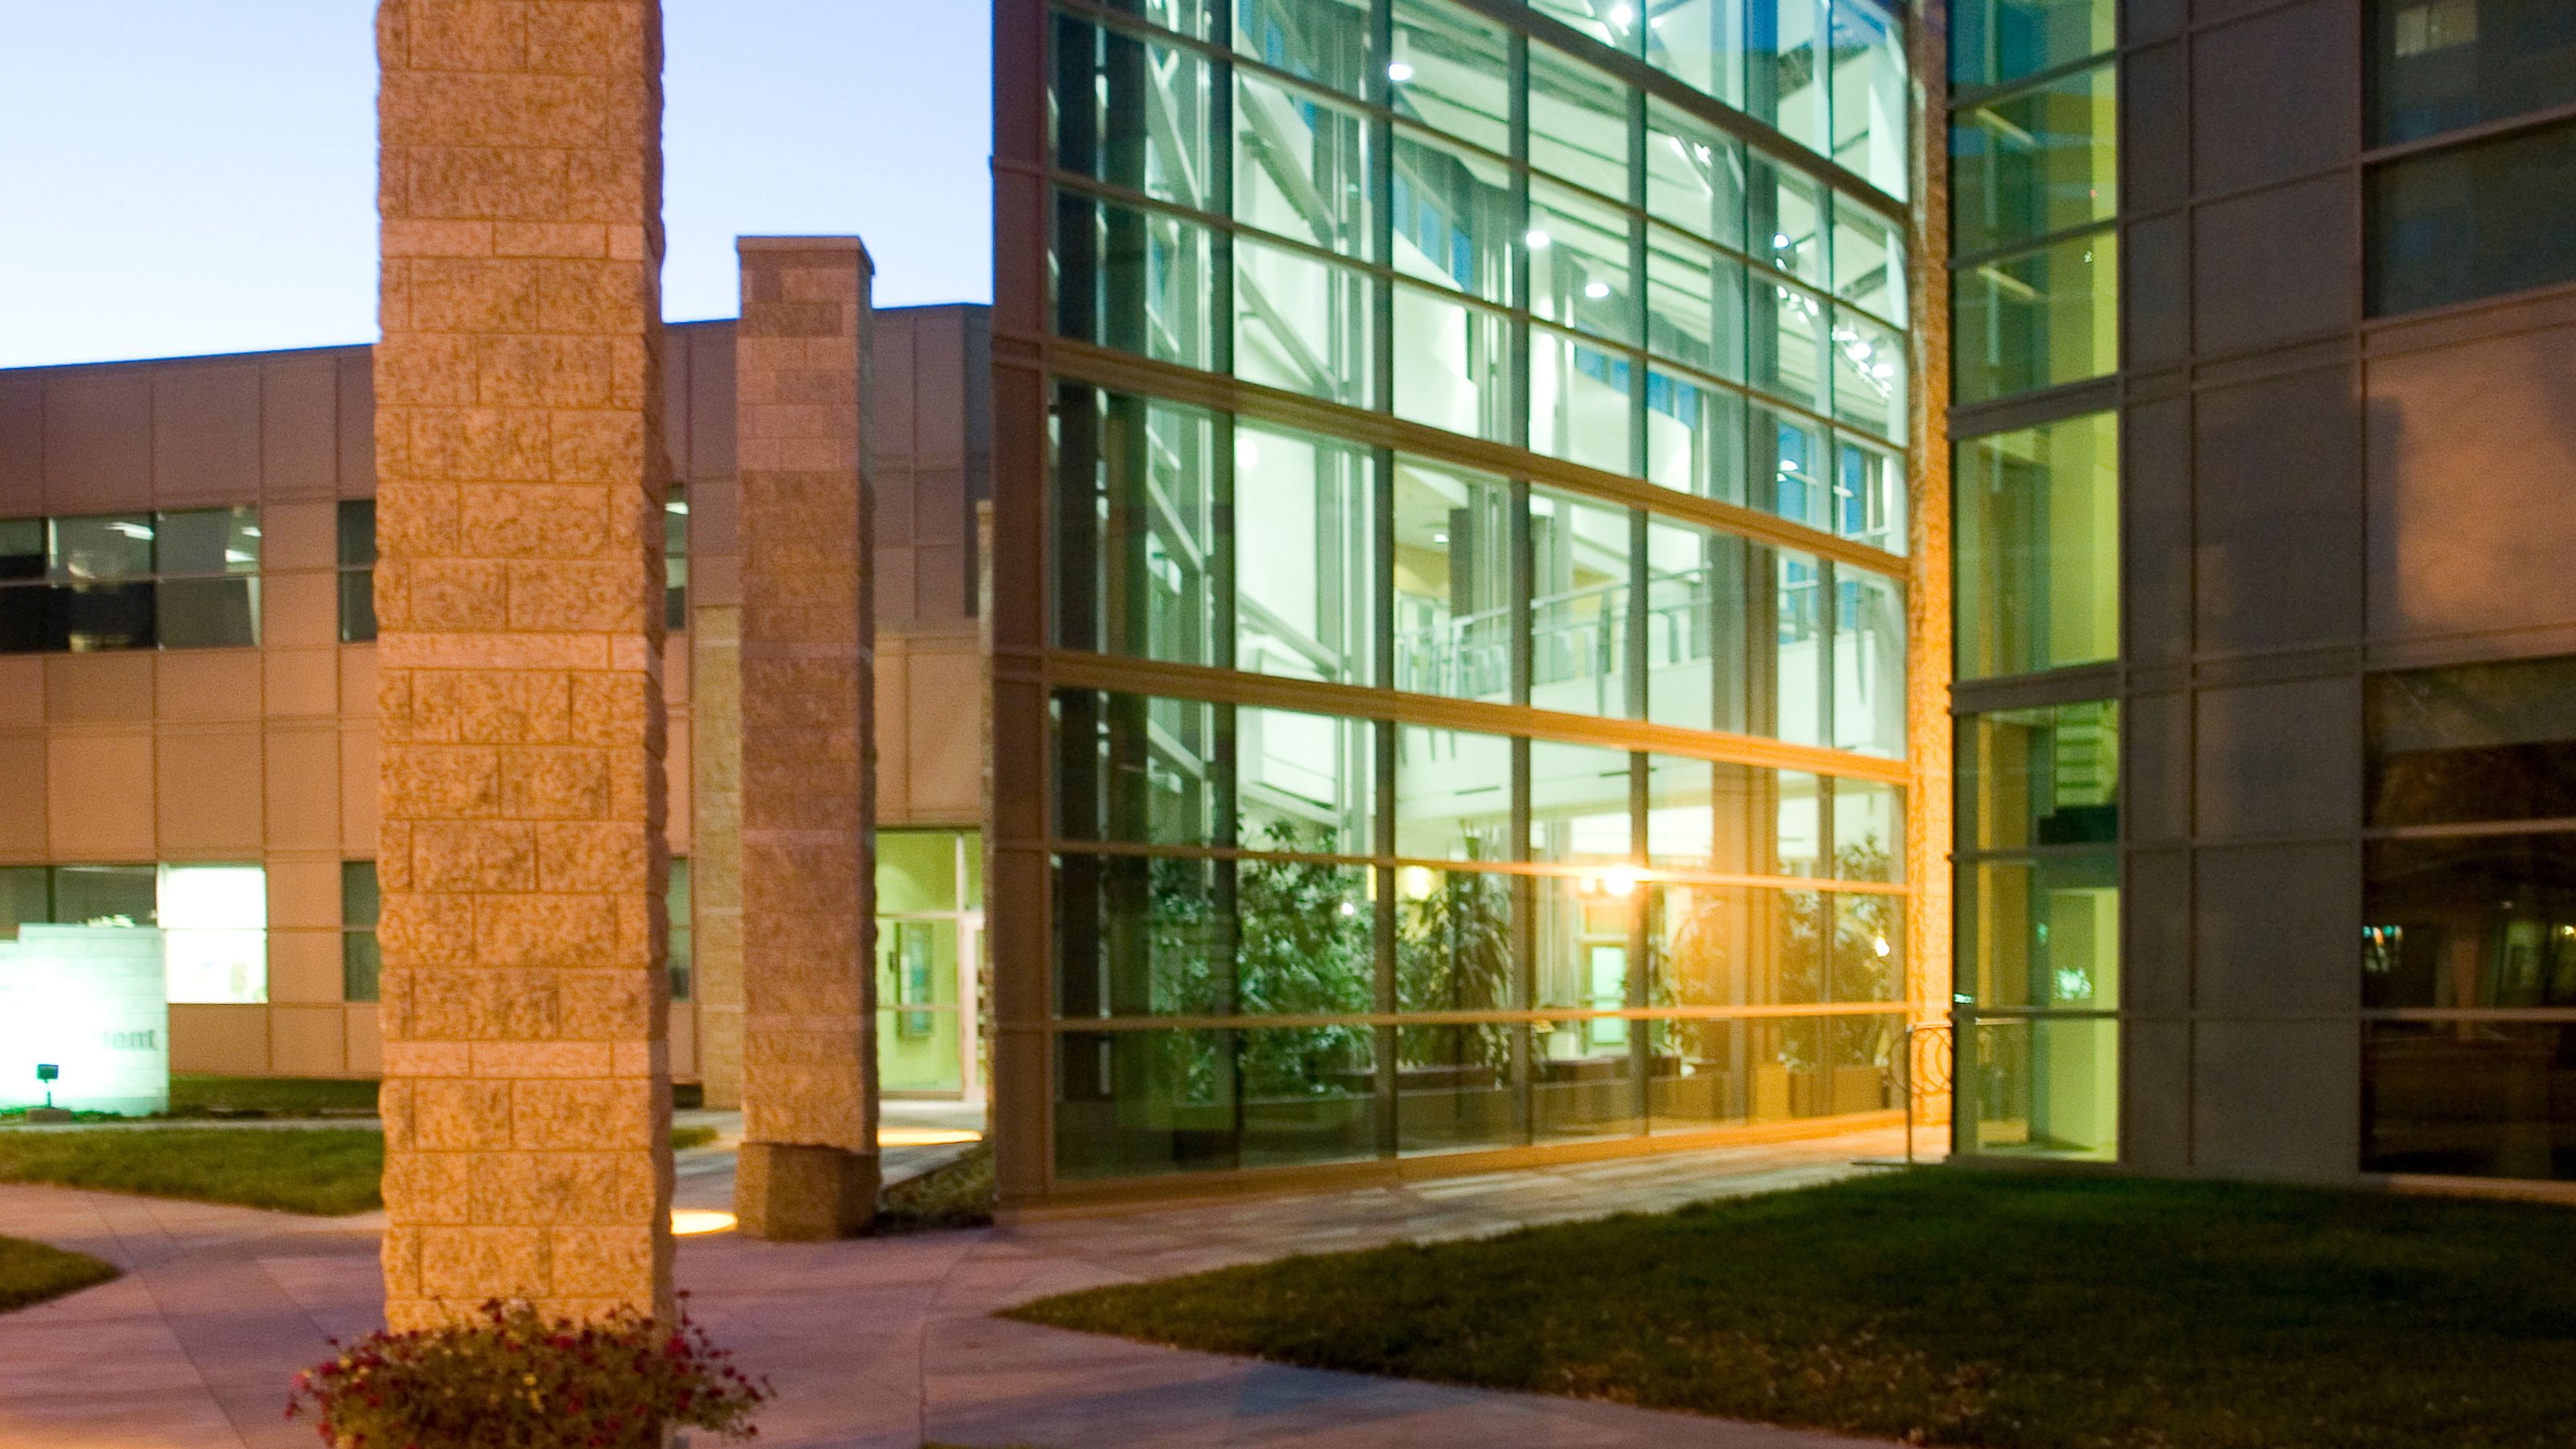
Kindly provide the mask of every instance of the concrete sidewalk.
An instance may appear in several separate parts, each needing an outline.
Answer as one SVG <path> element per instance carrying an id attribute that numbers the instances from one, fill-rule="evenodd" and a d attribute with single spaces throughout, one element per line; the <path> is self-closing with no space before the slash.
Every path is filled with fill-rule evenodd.
<path id="1" fill-rule="evenodd" d="M 1005 1228 L 814 1245 L 765 1244 L 729 1235 L 683 1239 L 677 1266 L 696 1316 L 748 1367 L 772 1376 L 779 1396 L 761 1417 L 761 1444 L 913 1449 L 924 1440 L 1061 1449 L 1340 1446 L 1435 1449 L 1646 1444 L 1741 1449 L 1818 1449 L 1862 1441 L 1592 1403 L 1307 1370 L 1173 1350 L 997 1320 L 992 1311 L 1057 1292 L 1306 1252 L 1496 1232 L 1523 1225 L 1818 1183 L 1853 1173 L 1853 1158 L 1902 1152 L 1899 1131 L 1810 1142 L 1676 1154 L 1293 1197 L 1036 1221 Z M 311 1444 L 311 1428 L 281 1418 L 288 1374 L 380 1321 L 376 1219 L 323 1219 L 43 1187 L 0 1186 L 5 1232 L 91 1253 L 127 1269 L 124 1279 L 0 1318 L 0 1449 L 260 1449 Z M 729 1190 L 730 1153 L 684 1153 L 681 1200 L 719 1200 Z"/>

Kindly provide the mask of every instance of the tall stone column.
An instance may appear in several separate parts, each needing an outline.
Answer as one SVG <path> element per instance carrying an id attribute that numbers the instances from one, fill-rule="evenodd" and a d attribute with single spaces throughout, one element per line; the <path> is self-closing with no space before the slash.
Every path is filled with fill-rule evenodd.
<path id="1" fill-rule="evenodd" d="M 499 1296 L 574 1315 L 671 1308 L 660 529 L 666 474 L 660 411 L 660 10 L 655 0 L 527 4 L 488 0 L 379 0 L 383 340 L 374 353 L 382 738 L 381 832 L 387 1318 L 398 1327 L 437 1323 Z"/>
<path id="2" fill-rule="evenodd" d="M 737 464 L 742 595 L 739 638 L 740 848 L 743 1144 L 737 1161 L 737 1216 L 747 1234 L 807 1240 L 852 1234 L 869 1223 L 877 1192 L 873 849 L 874 793 L 872 548 L 865 382 L 872 266 L 857 238 L 740 238 L 742 301 L 737 333 Z"/>

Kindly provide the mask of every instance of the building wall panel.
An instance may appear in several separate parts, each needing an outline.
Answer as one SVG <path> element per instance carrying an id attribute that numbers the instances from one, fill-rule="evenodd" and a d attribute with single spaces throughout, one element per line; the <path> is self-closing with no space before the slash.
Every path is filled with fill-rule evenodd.
<path id="1" fill-rule="evenodd" d="M 222 852 L 256 860 L 263 848 L 262 735 L 254 729 L 163 734 L 157 740 L 158 788 L 156 792 L 159 854 L 154 858 L 186 858 L 191 853 Z"/>
<path id="2" fill-rule="evenodd" d="M 46 756 L 48 842 L 54 859 L 74 861 L 145 862 L 156 860 L 154 764 L 153 738 L 148 731 L 138 729 L 103 732 L 58 733 L 49 738 Z"/>

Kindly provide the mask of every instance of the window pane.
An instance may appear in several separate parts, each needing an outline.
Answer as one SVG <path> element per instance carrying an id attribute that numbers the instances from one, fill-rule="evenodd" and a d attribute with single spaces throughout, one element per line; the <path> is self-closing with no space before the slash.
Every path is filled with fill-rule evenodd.
<path id="1" fill-rule="evenodd" d="M 1903 790 L 1892 783 L 1837 777 L 1830 780 L 1835 848 L 1834 875 L 1841 879 L 1901 884 L 1905 877 L 1905 838 Z"/>
<path id="2" fill-rule="evenodd" d="M 1496 154 L 1510 153 L 1509 42 L 1504 28 L 1439 0 L 1396 0 L 1393 9 L 1393 53 L 1387 69 L 1395 114 L 1472 142 Z"/>
<path id="3" fill-rule="evenodd" d="M 1835 418 L 1892 441 L 1903 442 L 1907 428 L 1906 338 L 1900 331 L 1848 307 L 1836 307 L 1831 337 Z"/>
<path id="4" fill-rule="evenodd" d="M 0 519 L 0 583 L 45 579 L 47 566 L 47 531 L 44 519 Z"/>
<path id="5" fill-rule="evenodd" d="M 1063 191 L 1057 197 L 1057 332 L 1068 337 L 1198 369 L 1213 367 L 1214 275 L 1210 237 L 1204 226 Z"/>
<path id="6" fill-rule="evenodd" d="M 1895 13 L 1875 0 L 1835 0 L 1831 6 L 1832 122 L 1834 159 L 1897 199 L 1908 195 L 1910 160 L 1907 148 L 1909 73 L 1903 49 L 1903 24 Z"/>
<path id="7" fill-rule="evenodd" d="M 1972 996 L 1981 1008 L 2114 1011 L 2119 1005 L 2118 857 L 2105 852 L 1976 863 L 1960 872 L 1958 917 L 1962 967 L 1959 990 Z"/>
<path id="8" fill-rule="evenodd" d="M 2118 210 L 2116 66 L 2107 65 L 1956 113 L 1950 131 L 1953 180 L 1953 249 L 1964 256 L 2110 219 Z"/>
<path id="9" fill-rule="evenodd" d="M 1369 721 L 1273 709 L 1237 708 L 1235 738 L 1242 819 L 1240 843 L 1249 848 L 1347 855 L 1371 855 L 1375 848 L 1375 725 Z M 1348 889 L 1363 888 L 1354 876 Z"/>
<path id="10" fill-rule="evenodd" d="M 1055 696 L 1058 761 L 1057 831 L 1066 839 L 1190 845 L 1232 844 L 1236 805 L 1220 707 L 1200 701 L 1060 689 Z"/>
<path id="11" fill-rule="evenodd" d="M 1056 18 L 1056 160 L 1063 169 L 1128 190 L 1199 210 L 1212 210 L 1211 66 L 1193 51 L 1140 39 L 1059 14 Z"/>
<path id="12" fill-rule="evenodd" d="M 1067 384 L 1058 390 L 1058 524 L 1072 545 L 1061 551 L 1057 603 L 1058 642 L 1069 648 L 1203 665 L 1219 663 L 1214 581 L 1221 576 L 1214 531 L 1217 432 L 1211 415 L 1190 408 Z"/>
<path id="13" fill-rule="evenodd" d="M 2576 658 L 2464 666 L 2372 676 L 2366 686 L 2370 772 L 2369 822 L 2373 827 L 2576 817 Z"/>
<path id="14" fill-rule="evenodd" d="M 1964 404 L 2109 374 L 2118 364 L 2116 235 L 2107 230 L 1984 264 L 1954 275 L 1954 359 L 1957 400 Z"/>
<path id="15" fill-rule="evenodd" d="M 1237 74 L 1234 113 L 1234 205 L 1236 218 L 1250 226 L 1346 255 L 1365 258 L 1370 254 L 1368 124 L 1357 114 L 1249 74 Z"/>
<path id="16" fill-rule="evenodd" d="M 2375 143 L 2390 144 L 2576 101 L 2576 10 L 2559 0 L 2374 0 L 2371 51 L 2372 120 Z"/>
<path id="17" fill-rule="evenodd" d="M 152 647 L 155 641 L 154 584 L 147 582 L 56 585 L 51 591 L 48 646 L 79 652 Z"/>
<path id="18" fill-rule="evenodd" d="M 382 966 L 381 947 L 376 932 L 371 930 L 344 932 L 342 938 L 343 1000 L 350 1002 L 372 1002 L 380 999 Z"/>
<path id="19" fill-rule="evenodd" d="M 1823 190 L 1814 180 L 1757 155 L 1751 165 L 1747 223 L 1747 248 L 1756 261 L 1821 288 L 1828 284 Z"/>
<path id="20" fill-rule="evenodd" d="M 2114 0 L 1965 0 L 1951 11 L 1950 60 L 1953 83 L 1963 88 L 1999 84 L 2087 56 L 2109 51 L 2117 41 Z"/>
<path id="21" fill-rule="evenodd" d="M 1232 1033 L 1223 1031 L 1127 1031 L 1064 1034 L 1057 1039 L 1058 1081 L 1053 1123 L 1057 1174 L 1071 1180 L 1229 1169 L 1237 1165 L 1238 1109 Z"/>
<path id="22" fill-rule="evenodd" d="M 0 940 L 16 939 L 18 926 L 29 924 L 46 924 L 52 920 L 48 871 L 40 866 L 0 867 Z"/>
<path id="23" fill-rule="evenodd" d="M 1626 198 L 1629 188 L 1628 90 L 1605 75 L 1539 43 L 1529 46 L 1529 155 L 1534 168 L 1610 198 Z"/>
<path id="24" fill-rule="evenodd" d="M 51 588 L 39 585 L 0 586 L 0 653 L 28 653 L 68 647 L 59 629 Z"/>
<path id="25" fill-rule="evenodd" d="M 1819 411 L 1826 407 L 1827 320 L 1825 306 L 1817 297 L 1797 288 L 1757 275 L 1750 290 L 1751 322 L 1749 340 L 1751 382 L 1754 388 Z"/>
<path id="26" fill-rule="evenodd" d="M 258 579 L 249 577 L 164 579 L 155 590 L 158 641 L 165 648 L 255 647 L 258 643 Z"/>
<path id="27" fill-rule="evenodd" d="M 256 865 L 168 865 L 161 867 L 158 889 L 157 922 L 162 930 L 170 1000 L 175 1003 L 258 1003 L 267 1001 L 265 869 Z"/>
<path id="28" fill-rule="evenodd" d="M 1409 284 L 1398 284 L 1393 297 L 1393 325 L 1398 344 L 1394 360 L 1393 406 L 1396 416 L 1453 432 L 1497 442 L 1518 443 L 1521 425 L 1512 410 L 1512 324 L 1506 315 Z"/>
<path id="29" fill-rule="evenodd" d="M 1230 1015 L 1234 1005 L 1232 863 L 1190 859 L 1067 855 L 1057 859 L 1054 899 L 1060 1012 L 1064 1015 Z"/>
<path id="30" fill-rule="evenodd" d="M 1512 771 L 1510 740 L 1503 737 L 1404 725 L 1398 732 L 1395 839 L 1396 855 L 1415 860 L 1500 861 L 1511 859 Z M 1406 899 L 1420 899 L 1399 871 L 1398 893 Z"/>
<path id="31" fill-rule="evenodd" d="M 1901 323 L 1906 319 L 1908 287 L 1906 245 L 1903 229 L 1882 215 L 1847 198 L 1838 197 L 1834 201 L 1833 278 L 1835 295 L 1886 320 Z"/>
<path id="32" fill-rule="evenodd" d="M 1370 74 L 1368 6 L 1365 0 L 1240 0 L 1232 40 L 1235 52 L 1317 84 L 1355 96 L 1363 95 Z"/>
<path id="33" fill-rule="evenodd" d="M 2576 834 L 2547 833 L 2370 842 L 2365 848 L 2363 1002 L 2368 1009 L 2495 1009 L 2576 1007 Z"/>
<path id="34" fill-rule="evenodd" d="M 962 1085 L 961 1013 L 957 1010 L 958 962 L 961 930 L 955 921 L 881 920 L 877 933 L 878 1069 L 882 1087 L 902 1091 L 957 1091 Z"/>
<path id="35" fill-rule="evenodd" d="M 372 565 L 376 560 L 376 507 L 374 499 L 342 500 L 337 507 L 337 562 L 343 567 Z"/>
<path id="36" fill-rule="evenodd" d="M 1827 601 L 1821 571 L 1813 556 L 1781 550 L 1777 555 L 1775 654 L 1771 665 L 1776 686 L 1773 728 L 1763 732 L 1793 743 L 1825 745 L 1826 653 Z"/>
<path id="37" fill-rule="evenodd" d="M 1657 100 L 1648 105 L 1646 206 L 1649 214 L 1705 240 L 1736 249 L 1743 248 L 1747 189 L 1746 160 L 1742 143 Z M 1667 11 L 1650 30 L 1657 37 L 1670 35 L 1686 18 Z M 1690 0 L 1693 8 L 1714 8 L 1719 0 Z"/>
<path id="38" fill-rule="evenodd" d="M 1236 598 L 1235 667 L 1244 671 L 1374 686 L 1374 576 L 1372 459 L 1367 450 L 1318 436 L 1241 423 L 1235 428 L 1234 519 Z"/>
<path id="39" fill-rule="evenodd" d="M 152 572 L 155 533 L 150 515 L 137 515 L 52 518 L 47 576 L 57 583 L 141 577 Z"/>
<path id="40" fill-rule="evenodd" d="M 1534 492 L 1530 501 L 1532 583 L 1532 704 L 1538 708 L 1616 717 L 1632 715 L 1627 652 L 1630 625 L 1632 541 L 1630 513 L 1584 503 L 1570 497 Z"/>
<path id="41" fill-rule="evenodd" d="M 1374 403 L 1373 284 L 1367 275 L 1302 253 L 1241 237 L 1235 241 L 1235 373 L 1240 378 L 1352 406 L 1367 407 Z"/>
<path id="42" fill-rule="evenodd" d="M 1624 213 L 1563 188 L 1539 181 L 1532 186 L 1529 232 L 1531 307 L 1536 317 L 1621 341 L 1635 340 L 1635 286 L 1630 264 L 1628 224 Z"/>
<path id="43" fill-rule="evenodd" d="M 672 484 L 667 494 L 664 507 L 665 621 L 667 630 L 681 630 L 688 627 L 686 592 L 688 578 L 687 555 L 689 512 L 683 484 Z"/>
<path id="44" fill-rule="evenodd" d="M 1237 1010 L 1246 1014 L 1329 1014 L 1369 1012 L 1375 1000 L 1375 904 L 1368 867 L 1304 861 L 1245 860 L 1235 866 L 1238 965 Z"/>
<path id="45" fill-rule="evenodd" d="M 1649 759 L 1648 860 L 1653 868 L 1769 876 L 1817 876 L 1821 874 L 1821 817 L 1817 776 L 1668 756 Z"/>
<path id="46" fill-rule="evenodd" d="M 2106 701 L 1972 715 L 1961 720 L 1958 754 L 1958 841 L 1965 851 L 2017 850 L 2037 846 L 2108 844 L 2118 841 L 2118 706 Z"/>
<path id="47" fill-rule="evenodd" d="M 1545 327 L 1531 327 L 1530 447 L 1542 454 L 1617 473 L 1631 473 L 1631 401 L 1635 384 L 1635 365 L 1629 356 Z"/>
<path id="48" fill-rule="evenodd" d="M 1497 1023 L 1465 1026 L 1421 1026 L 1397 1028 L 1399 1048 L 1397 1113 L 1399 1153 L 1408 1155 L 1514 1146 L 1526 1140 L 1522 1092 L 1515 1074 L 1515 1057 L 1522 1029 L 1516 1025 Z"/>
<path id="49" fill-rule="evenodd" d="M 2118 436 L 2116 415 L 2104 413 L 1960 443 L 1955 483 L 1956 645 L 1959 676 L 1971 679 L 2034 672 L 2117 657 L 2119 630 Z"/>
<path id="50" fill-rule="evenodd" d="M 1697 380 L 1661 371 L 1650 371 L 1648 378 L 1645 478 L 1662 486 L 1693 495 L 1741 505 L 1745 503 L 1746 429 L 1745 401 L 1738 393 Z"/>
<path id="51" fill-rule="evenodd" d="M 1395 688 L 1412 692 L 1500 702 L 1512 698 L 1512 640 L 1513 540 L 1511 494 L 1503 480 L 1400 455 L 1395 464 L 1394 530 Z"/>
<path id="52" fill-rule="evenodd" d="M 1523 238 L 1506 163 L 1402 132 L 1393 141 L 1392 220 L 1395 266 L 1399 274 L 1502 304 L 1513 298 L 1512 257 Z M 1404 351 L 1413 348 L 1410 332 L 1398 329 Z"/>
<path id="53" fill-rule="evenodd" d="M 1963 1145 L 1976 1152 L 2112 1161 L 2117 1159 L 2119 1065 L 2119 1022 L 2110 1019 L 2038 1020 L 1974 1022 L 1960 1077 L 1961 1106 L 1974 1114 L 1962 1123 Z"/>
<path id="54" fill-rule="evenodd" d="M 1825 0 L 1748 0 L 1748 80 L 1745 108 L 1754 118 L 1767 122 L 1810 151 L 1830 154 L 1824 81 L 1830 70 L 1824 57 L 1827 23 Z"/>
<path id="55" fill-rule="evenodd" d="M 373 604 L 373 569 L 344 570 L 337 578 L 339 634 L 341 643 L 369 642 L 377 637 L 378 627 Z"/>
<path id="56" fill-rule="evenodd" d="M 1591 0 L 1528 0 L 1531 8 L 1562 22 L 1593 40 L 1624 54 L 1636 53 L 1641 32 L 1649 28 L 1640 24 L 1637 10 L 1631 5 L 1614 4 L 1604 7 L 1594 5 Z"/>
<path id="57" fill-rule="evenodd" d="M 1908 549 L 1905 473 L 1902 461 L 1890 453 L 1847 440 L 1839 446 L 1833 508 L 1836 534 L 1899 555 Z"/>
<path id="58" fill-rule="evenodd" d="M 257 573 L 260 559 L 260 532 L 256 507 L 162 512 L 155 518 L 155 567 L 161 574 Z"/>
<path id="59" fill-rule="evenodd" d="M 2576 1059 L 2576 1027 L 2560 1023 L 2366 1022 L 2363 1049 L 2364 1172 L 2543 1179 L 2576 1179 L 2576 1095 L 2566 1090 L 2567 1063 Z"/>
<path id="60" fill-rule="evenodd" d="M 1397 1010 L 1407 1012 L 1500 1010 L 1514 1008 L 1512 927 L 1515 878 L 1486 872 L 1409 866 L 1396 870 Z M 1468 1051 L 1501 1045 L 1500 1041 L 1444 1043 Z"/>
<path id="61" fill-rule="evenodd" d="M 1647 534 L 1648 576 L 1645 616 L 1648 718 L 1654 722 L 1696 729 L 1742 731 L 1745 727 L 1748 547 L 1737 537 L 1650 518 Z"/>
<path id="62" fill-rule="evenodd" d="M 2374 168 L 2367 177 L 2371 315 L 2388 315 L 2563 282 L 2576 277 L 2576 193 L 2565 181 L 2576 168 L 2576 124 L 2561 125 L 2406 158 Z"/>
<path id="63" fill-rule="evenodd" d="M 1745 71 L 1745 11 L 1748 0 L 1675 0 L 1656 11 L 1646 31 L 1646 57 L 1652 65 L 1727 105 L 1742 109 Z"/>
<path id="64" fill-rule="evenodd" d="M 1377 1154 L 1374 1030 L 1360 1025 L 1243 1031 L 1237 1035 L 1244 1098 L 1239 1162 L 1246 1169 L 1371 1158 Z"/>
<path id="65" fill-rule="evenodd" d="M 1836 568 L 1837 615 L 1834 648 L 1834 744 L 1841 749 L 1887 758 L 1902 758 L 1905 753 L 1906 618 L 1902 589 L 1893 579 L 1846 564 Z"/>
<path id="66" fill-rule="evenodd" d="M 70 925 L 123 925 L 150 926 L 158 923 L 158 875 L 155 867 L 148 865 L 126 866 L 61 866 L 53 870 L 54 923 Z"/>
<path id="67" fill-rule="evenodd" d="M 1901 1002 L 1906 996 L 1904 898 L 1893 894 L 1835 893 L 1822 898 L 1831 918 L 1831 942 L 1826 1000 L 1843 1004 Z M 1850 1019 L 1850 1026 L 1865 1026 L 1865 1019 Z"/>
<path id="68" fill-rule="evenodd" d="M 1631 927 L 1645 891 L 1632 877 L 1590 874 L 1581 877 L 1545 876 L 1528 880 L 1536 901 L 1535 1007 L 1614 1012 L 1628 1006 Z M 1542 1025 L 1539 1045 L 1548 1056 L 1558 1060 L 1627 1055 L 1630 1023 L 1615 1017 L 1564 1021 L 1551 1030 Z M 1559 1074 L 1559 1081 L 1580 1080 L 1585 1074 Z"/>
<path id="69" fill-rule="evenodd" d="M 1740 263 L 1655 228 L 1649 234 L 1647 344 L 1654 352 L 1709 374 L 1740 382 L 1745 376 L 1746 317 L 1744 269 Z"/>
<path id="70" fill-rule="evenodd" d="M 1631 860 L 1633 835 L 1630 806 L 1631 757 L 1627 751 L 1549 741 L 1531 742 L 1530 860 L 1564 864 L 1620 864 Z"/>
<path id="71" fill-rule="evenodd" d="M 1752 480 L 1754 504 L 1787 520 L 1829 532 L 1834 526 L 1831 462 L 1821 428 L 1789 414 L 1758 405 L 1752 409 Z"/>

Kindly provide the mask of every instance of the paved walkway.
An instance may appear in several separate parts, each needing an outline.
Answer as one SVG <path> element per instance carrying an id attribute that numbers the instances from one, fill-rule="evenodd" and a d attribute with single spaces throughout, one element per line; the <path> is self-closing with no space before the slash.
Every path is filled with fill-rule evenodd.
<path id="1" fill-rule="evenodd" d="M 779 1390 L 762 1419 L 761 1444 L 913 1449 L 925 1439 L 977 1446 L 1034 1445 L 1046 1449 L 1175 1449 L 1217 1446 L 1475 1449 L 1646 1444 L 1738 1449 L 1825 1449 L 1858 1441 L 1607 1405 L 1315 1371 L 1179 1351 L 997 1320 L 992 1311 L 1052 1293 L 1310 1251 L 1486 1233 L 1528 1224 L 1818 1183 L 1854 1172 L 1853 1158 L 1901 1152 L 1901 1131 L 1815 1142 L 1677 1154 L 1303 1196 L 1035 1221 L 1004 1228 L 816 1245 L 765 1244 L 729 1235 L 683 1239 L 677 1269 L 698 1318 Z M 310 1428 L 281 1419 L 287 1375 L 326 1354 L 325 1338 L 361 1334 L 379 1322 L 378 1218 L 326 1219 L 42 1187 L 0 1186 L 0 1221 L 9 1233 L 95 1254 L 127 1270 L 122 1279 L 0 1318 L 0 1449 L 260 1449 L 310 1446 Z M 729 1187 L 729 1152 L 684 1153 L 681 1200 L 718 1202 Z"/>

